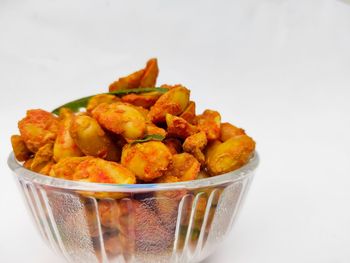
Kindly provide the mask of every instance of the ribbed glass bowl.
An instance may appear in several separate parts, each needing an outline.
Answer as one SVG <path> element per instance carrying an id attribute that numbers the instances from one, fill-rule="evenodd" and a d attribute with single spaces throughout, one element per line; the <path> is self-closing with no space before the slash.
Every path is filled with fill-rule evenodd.
<path id="1" fill-rule="evenodd" d="M 17 182 L 36 225 L 44 241 L 50 245 L 53 250 L 70 262 L 88 263 L 93 262 L 146 262 L 153 263 L 162 262 L 166 263 L 177 262 L 183 263 L 192 262 L 199 262 L 211 254 L 220 244 L 229 232 L 235 220 L 244 200 L 259 160 L 256 152 L 247 165 L 237 170 L 226 174 L 210 178 L 186 182 L 163 184 L 144 184 L 124 185 L 89 183 L 58 179 L 38 174 L 28 170 L 15 160 L 14 156 L 11 152 L 8 161 L 9 166 L 14 173 Z"/>

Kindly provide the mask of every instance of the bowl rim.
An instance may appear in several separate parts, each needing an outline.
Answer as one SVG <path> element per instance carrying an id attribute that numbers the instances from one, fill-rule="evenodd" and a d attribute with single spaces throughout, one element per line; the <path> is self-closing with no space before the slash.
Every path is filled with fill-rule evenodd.
<path id="1" fill-rule="evenodd" d="M 9 167 L 19 178 L 29 182 L 51 187 L 64 189 L 85 191 L 106 192 L 144 192 L 168 190 L 187 189 L 193 189 L 226 184 L 244 180 L 252 175 L 252 173 L 257 167 L 259 163 L 259 155 L 256 150 L 250 159 L 248 163 L 238 169 L 231 172 L 207 178 L 173 183 L 163 183 L 159 184 L 155 183 L 143 184 L 114 184 L 100 183 L 82 182 L 52 177 L 34 172 L 26 168 L 19 162 L 16 159 L 13 152 L 10 153 L 7 162 Z"/>

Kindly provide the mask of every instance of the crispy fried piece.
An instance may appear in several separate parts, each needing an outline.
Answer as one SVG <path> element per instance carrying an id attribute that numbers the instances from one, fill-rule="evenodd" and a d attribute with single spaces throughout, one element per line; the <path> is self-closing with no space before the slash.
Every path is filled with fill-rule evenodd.
<path id="1" fill-rule="evenodd" d="M 83 161 L 94 158 L 89 156 L 85 156 L 83 157 L 69 157 L 62 159 L 57 163 L 53 166 L 50 172 L 50 176 L 68 180 L 72 180 L 73 179 L 73 175 L 76 171 L 76 167 Z"/>
<path id="2" fill-rule="evenodd" d="M 216 143 L 209 147 L 208 148 L 206 156 L 206 165 L 208 172 L 212 175 L 216 175 L 226 173 L 237 169 L 247 163 L 255 148 L 255 143 L 252 138 L 246 135 L 241 135 L 229 139 L 222 143 Z"/>
<path id="3" fill-rule="evenodd" d="M 35 158 L 31 158 L 27 160 L 23 163 L 23 167 L 25 167 L 27 169 L 31 170 L 31 166 L 34 159 Z"/>
<path id="4" fill-rule="evenodd" d="M 168 113 L 177 116 L 181 114 L 186 108 L 189 102 L 190 91 L 184 87 L 180 85 L 178 85 L 167 92 L 160 97 L 155 104 L 151 107 L 150 111 L 149 116 L 152 122 L 156 123 L 165 121 L 165 115 Z"/>
<path id="5" fill-rule="evenodd" d="M 145 72 L 144 68 L 140 70 L 135 72 L 125 77 L 120 78 L 116 81 L 111 84 L 110 83 L 109 89 L 110 93 L 112 91 L 128 89 L 132 89 L 137 88 L 140 86 L 141 80 Z"/>
<path id="6" fill-rule="evenodd" d="M 63 120 L 63 119 L 72 115 L 74 115 L 74 113 L 71 109 L 64 107 L 63 107 L 59 109 L 59 120 Z"/>
<path id="7" fill-rule="evenodd" d="M 147 123 L 146 126 L 146 135 L 148 135 L 157 134 L 165 137 L 167 134 L 166 130 L 155 125 L 156 124 L 151 123 Z"/>
<path id="8" fill-rule="evenodd" d="M 192 135 L 198 132 L 198 128 L 195 126 L 187 122 L 187 121 L 180 117 L 174 116 L 170 114 L 166 114 L 166 119 L 168 135 L 178 137 L 186 140 L 187 137 Z"/>
<path id="9" fill-rule="evenodd" d="M 81 115 L 74 118 L 73 123 L 70 130 L 70 133 L 74 141 L 85 155 L 97 157 L 113 161 L 119 161 L 121 152 L 112 142 L 111 140 L 100 126 L 96 120 L 88 116 Z"/>
<path id="10" fill-rule="evenodd" d="M 118 219 L 121 213 L 118 205 L 116 201 L 112 200 L 100 200 L 98 204 L 98 208 L 101 224 L 106 227 L 113 229 L 117 228 L 119 224 Z"/>
<path id="11" fill-rule="evenodd" d="M 163 142 L 168 148 L 173 155 L 176 154 L 181 153 L 182 151 L 182 144 L 180 140 L 175 138 L 166 138 Z"/>
<path id="12" fill-rule="evenodd" d="M 163 93 L 157 92 L 150 92 L 148 93 L 140 94 L 136 94 L 134 93 L 126 95 L 121 98 L 122 101 L 127 103 L 134 104 L 132 105 L 143 107 L 148 109 L 149 108 L 154 105 L 157 100 L 159 99 L 162 94 Z"/>
<path id="13" fill-rule="evenodd" d="M 24 141 L 20 135 L 12 135 L 11 138 L 11 142 L 13 150 L 14 153 L 17 160 L 20 161 L 24 161 L 28 160 L 31 156 L 32 154 L 27 147 Z"/>
<path id="14" fill-rule="evenodd" d="M 200 164 L 196 159 L 195 157 L 188 153 L 180 153 L 182 154 L 177 154 L 173 155 L 172 163 L 170 165 L 168 169 L 165 174 L 165 175 L 178 177 L 181 181 L 185 181 L 194 180 L 197 176 L 197 175 L 200 170 Z"/>
<path id="15" fill-rule="evenodd" d="M 74 116 L 73 114 L 68 112 L 69 111 L 63 111 L 65 112 L 60 112 L 60 118 L 61 118 L 59 127 L 57 135 L 54 146 L 53 155 L 54 160 L 57 162 L 62 159 L 68 157 L 78 157 L 83 155 L 83 153 L 79 148 L 73 139 L 70 133 L 70 129 L 71 129 L 73 122 Z"/>
<path id="16" fill-rule="evenodd" d="M 109 104 L 103 103 L 101 104 L 93 110 L 92 115 L 103 127 L 117 134 L 121 134 L 124 138 L 129 139 L 135 139 L 142 138 L 145 133 L 146 129 L 146 121 L 143 115 L 136 109 L 128 104 L 123 103 L 115 103 Z"/>
<path id="17" fill-rule="evenodd" d="M 28 110 L 25 118 L 21 120 L 18 124 L 21 136 L 26 145 L 31 152 L 38 152 L 39 148 L 50 142 L 54 141 L 56 137 L 59 124 L 58 120 L 55 116 L 50 113 L 40 109 L 33 110 Z"/>
<path id="18" fill-rule="evenodd" d="M 188 105 L 184 111 L 180 116 L 180 117 L 184 119 L 191 124 L 193 124 L 195 123 L 195 119 L 196 115 L 195 108 L 196 106 L 194 101 L 190 101 Z"/>
<path id="19" fill-rule="evenodd" d="M 231 124 L 226 122 L 227 123 L 222 123 L 221 126 L 220 140 L 223 142 L 226 141 L 231 138 L 237 136 L 246 134 L 244 133 L 246 132 L 242 129 L 235 126 Z"/>
<path id="20" fill-rule="evenodd" d="M 171 183 L 180 182 L 180 179 L 178 177 L 168 174 L 170 175 L 164 175 L 158 178 L 153 182 L 155 183 Z"/>
<path id="21" fill-rule="evenodd" d="M 155 87 L 159 71 L 158 67 L 157 60 L 156 58 L 152 58 L 147 62 L 144 74 L 142 77 L 140 85 L 141 88 L 154 87 Z"/>
<path id="22" fill-rule="evenodd" d="M 43 146 L 39 149 L 35 155 L 32 163 L 31 164 L 31 170 L 39 173 L 48 174 L 50 170 L 52 165 L 54 164 L 53 159 L 53 144 L 54 143 L 50 142 L 49 143 Z"/>
<path id="23" fill-rule="evenodd" d="M 135 173 L 136 177 L 141 180 L 146 182 L 151 181 L 163 175 L 169 164 L 172 158 L 172 156 L 169 150 L 162 142 L 156 141 L 149 141 L 149 142 L 133 144 L 134 145 L 127 145 L 123 148 L 121 162 L 123 165 Z"/>
<path id="24" fill-rule="evenodd" d="M 205 132 L 201 131 L 186 138 L 186 139 L 183 144 L 183 147 L 184 151 L 190 153 L 195 156 L 195 158 L 202 164 L 206 163 L 205 162 L 205 157 L 202 151 L 203 151 L 207 144 L 207 138 Z"/>
<path id="25" fill-rule="evenodd" d="M 116 102 L 120 101 L 120 98 L 114 95 L 108 94 L 101 94 L 93 96 L 91 99 L 90 99 L 86 108 L 87 110 L 87 112 L 91 113 L 99 104 L 104 103 L 110 104 Z"/>
<path id="26" fill-rule="evenodd" d="M 220 134 L 221 118 L 220 114 L 216 111 L 209 110 L 205 110 L 202 115 L 197 116 L 196 120 L 197 124 L 197 126 L 200 130 L 205 132 L 208 140 L 215 140 L 220 138 Z"/>
<path id="27" fill-rule="evenodd" d="M 88 182 L 102 183 L 119 184 L 134 184 L 136 181 L 135 175 L 128 169 L 121 165 L 115 162 L 108 161 L 98 158 L 90 158 L 81 162 L 76 166 L 75 171 L 73 175 L 73 180 Z"/>

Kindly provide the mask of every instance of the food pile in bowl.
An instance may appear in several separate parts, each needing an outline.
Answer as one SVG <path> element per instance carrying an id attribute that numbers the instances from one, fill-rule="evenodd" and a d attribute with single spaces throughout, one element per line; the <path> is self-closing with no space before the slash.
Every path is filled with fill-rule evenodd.
<path id="1" fill-rule="evenodd" d="M 147 261 L 147 255 L 166 251 L 171 252 L 182 250 L 190 244 L 197 244 L 197 257 L 200 250 L 199 245 L 204 246 L 221 195 L 228 182 L 220 186 L 188 189 L 184 187 L 176 187 L 176 183 L 214 177 L 239 169 L 250 161 L 254 154 L 255 142 L 244 130 L 222 120 L 219 112 L 207 109 L 199 115 L 196 111 L 196 103 L 190 97 L 190 90 L 181 84 L 156 86 L 158 71 L 157 59 L 150 59 L 144 68 L 111 83 L 108 92 L 72 101 L 50 112 L 40 109 L 28 110 L 26 116 L 18 122 L 19 135 L 12 135 L 11 140 L 15 158 L 28 170 L 57 179 L 97 184 L 93 191 L 64 189 L 31 181 L 26 177 L 20 182 L 32 212 L 44 238 L 57 245 L 58 249 L 70 262 L 88 262 L 92 258 L 96 258 L 97 262 L 122 256 L 127 262 L 141 254 L 143 258 L 140 262 L 158 262 L 155 257 Z M 124 191 L 119 188 L 115 191 L 99 190 L 105 184 L 119 186 L 134 185 L 138 187 L 150 184 L 160 187 L 147 191 Z M 242 184 L 227 197 L 234 206 L 230 215 L 221 215 L 230 221 L 244 192 Z M 183 254 L 180 258 L 163 257 L 164 262 L 189 262 L 192 258 Z M 160 189 L 164 183 L 174 184 L 174 188 Z M 224 208 L 224 214 L 231 210 Z M 68 242 L 76 239 L 75 244 Z M 75 245 L 78 241 L 79 249 Z"/>
<path id="2" fill-rule="evenodd" d="M 169 183 L 192 180 L 209 176 L 215 176 L 235 170 L 247 163 L 255 148 L 255 143 L 243 130 L 227 122 L 222 124 L 220 113 L 214 110 L 206 110 L 200 114 L 196 114 L 196 104 L 190 98 L 190 90 L 181 85 L 165 85 L 155 88 L 158 71 L 157 59 L 152 59 L 147 62 L 146 67 L 114 82 L 109 87 L 109 93 L 96 95 L 85 99 L 86 105 L 84 112 L 81 101 L 68 103 L 52 113 L 39 109 L 28 110 L 26 115 L 18 124 L 20 135 L 13 135 L 11 139 L 13 150 L 18 161 L 24 161 L 24 166 L 35 172 L 64 179 L 88 182 L 118 184 L 153 183 Z M 79 104 L 78 113 L 75 105 Z"/>

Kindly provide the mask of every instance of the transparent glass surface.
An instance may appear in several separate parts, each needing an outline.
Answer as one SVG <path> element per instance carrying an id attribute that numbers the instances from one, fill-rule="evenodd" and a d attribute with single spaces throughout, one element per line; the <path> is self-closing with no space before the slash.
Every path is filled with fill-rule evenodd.
<path id="1" fill-rule="evenodd" d="M 225 238 L 234 223 L 248 190 L 259 161 L 258 154 L 254 154 L 249 163 L 237 170 L 226 174 L 210 178 L 186 182 L 163 184 L 146 184 L 124 185 L 89 183 L 64 180 L 41 175 L 28 170 L 15 160 L 14 156 L 11 152 L 8 163 L 14 174 L 39 233 L 45 242 L 59 255 L 65 258 L 69 262 L 79 262 L 83 263 L 98 262 L 145 262 L 153 263 L 162 262 L 166 263 L 177 262 L 185 263 L 190 262 L 199 262 L 211 254 Z"/>

